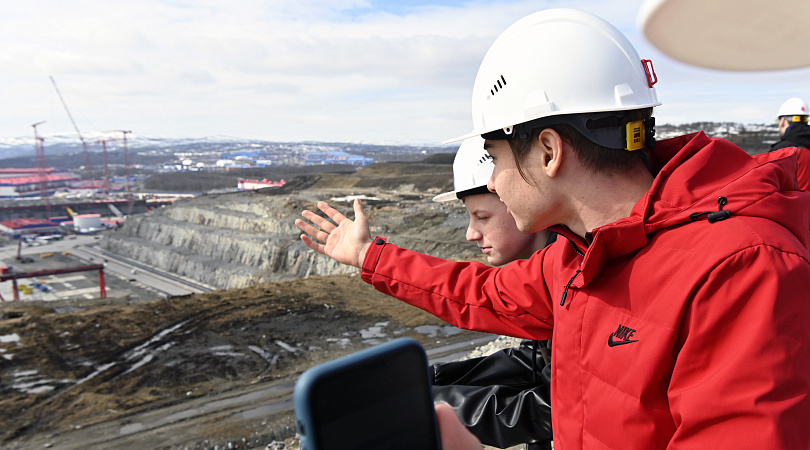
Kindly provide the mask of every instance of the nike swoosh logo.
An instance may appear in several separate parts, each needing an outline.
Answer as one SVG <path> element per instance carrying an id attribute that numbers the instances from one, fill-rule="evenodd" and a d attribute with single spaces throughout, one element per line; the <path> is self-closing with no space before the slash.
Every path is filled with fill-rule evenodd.
<path id="1" fill-rule="evenodd" d="M 631 343 L 638 342 L 638 340 L 626 340 L 616 341 L 613 339 L 614 337 L 612 333 L 609 337 L 608 342 L 609 347 L 614 347 L 619 345 L 623 345 Z"/>

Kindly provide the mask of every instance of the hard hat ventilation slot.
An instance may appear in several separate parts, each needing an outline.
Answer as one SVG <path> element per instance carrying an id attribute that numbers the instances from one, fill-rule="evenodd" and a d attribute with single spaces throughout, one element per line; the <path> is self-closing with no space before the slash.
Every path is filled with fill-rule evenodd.
<path id="1" fill-rule="evenodd" d="M 499 79 L 496 79 L 496 81 L 493 85 L 493 87 L 490 91 L 492 96 L 506 85 L 506 81 L 503 75 L 501 75 Z"/>
<path id="2" fill-rule="evenodd" d="M 480 165 L 491 162 L 493 160 L 492 156 L 487 153 L 479 158 L 477 162 L 477 165 L 481 166 Z"/>

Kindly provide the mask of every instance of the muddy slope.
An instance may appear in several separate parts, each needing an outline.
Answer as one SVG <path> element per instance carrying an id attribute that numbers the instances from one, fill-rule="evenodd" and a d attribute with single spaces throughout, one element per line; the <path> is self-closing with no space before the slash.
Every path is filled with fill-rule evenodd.
<path id="1" fill-rule="evenodd" d="M 2 305 L 5 320 L 0 321 L 0 426 L 3 447 L 28 448 L 27 442 L 49 437 L 58 443 L 60 434 L 173 404 L 216 395 L 245 386 L 294 379 L 307 367 L 397 336 L 414 336 L 428 347 L 470 338 L 473 333 L 450 336 L 418 333 L 413 328 L 424 325 L 441 327 L 446 324 L 430 315 L 374 291 L 356 275 L 337 275 L 265 284 L 253 287 L 149 302 L 96 306 L 70 313 L 55 313 L 46 308 L 6 303 Z M 234 442 L 251 435 L 253 445 L 261 447 L 276 438 L 290 437 L 290 414 L 240 424 L 245 427 L 212 428 L 179 439 L 188 448 L 214 448 L 200 443 Z"/>

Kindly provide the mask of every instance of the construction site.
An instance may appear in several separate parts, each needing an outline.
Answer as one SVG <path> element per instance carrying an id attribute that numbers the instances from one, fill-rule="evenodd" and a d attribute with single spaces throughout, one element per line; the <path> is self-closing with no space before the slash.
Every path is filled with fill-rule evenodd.
<path id="1" fill-rule="evenodd" d="M 432 361 L 455 359 L 496 337 L 457 329 L 424 312 L 382 295 L 361 280 L 357 273 L 336 267 L 321 256 L 305 249 L 293 229 L 293 218 L 320 198 L 346 209 L 354 195 L 364 195 L 371 220 L 393 241 L 431 253 L 462 259 L 480 259 L 480 253 L 462 239 L 467 216 L 461 205 L 449 207 L 431 202 L 432 196 L 451 185 L 450 164 L 375 164 L 352 175 L 329 174 L 295 179 L 280 188 L 201 196 L 131 217 L 121 229 L 97 235 L 81 235 L 34 247 L 20 247 L 10 238 L 0 250 L 4 262 L 13 262 L 17 251 L 32 260 L 25 270 L 42 275 L 18 282 L 30 286 L 33 279 L 43 281 L 52 291 L 20 295 L 23 300 L 0 302 L 0 386 L 0 437 L 4 448 L 262 448 L 294 438 L 291 392 L 295 380 L 308 367 L 395 337 L 410 336 L 424 343 Z M 50 264 L 70 266 L 99 264 L 82 273 L 83 280 L 76 279 L 78 273 L 45 274 Z M 149 280 L 157 275 L 174 278 L 175 288 L 185 285 L 186 293 L 167 294 L 172 288 Z M 101 272 L 107 297 L 101 296 Z M 54 256 L 42 257 L 44 248 Z"/>
<path id="2" fill-rule="evenodd" d="M 40 122 L 32 124 L 36 167 L 0 169 L 0 375 L 0 446 L 11 449 L 49 448 L 290 449 L 296 438 L 291 396 L 296 378 L 312 366 L 403 335 L 419 340 L 427 350 L 431 363 L 458 359 L 498 336 L 459 330 L 422 311 L 380 294 L 360 279 L 356 269 L 340 265 L 304 247 L 293 221 L 321 200 L 350 215 L 352 199 L 362 198 L 374 235 L 386 236 L 390 243 L 452 260 L 485 261 L 477 246 L 466 242 L 465 233 L 469 218 L 461 202 L 434 203 L 433 195 L 452 190 L 452 153 L 431 155 L 412 162 L 264 167 L 261 172 L 187 171 L 141 175 L 128 155 L 130 131 L 110 131 L 102 139 L 87 140 L 70 117 L 81 145 L 81 167 L 61 168 L 48 166 L 46 140 L 39 135 Z M 180 167 L 195 167 L 188 152 L 181 154 Z M 123 158 L 121 167 L 109 165 L 112 151 Z"/>
<path id="3" fill-rule="evenodd" d="M 295 380 L 308 367 L 400 336 L 414 337 L 424 345 L 432 362 L 455 359 L 496 336 L 455 329 L 425 312 L 385 297 L 363 282 L 355 271 L 339 266 L 302 246 L 293 219 L 321 198 L 345 209 L 356 196 L 364 199 L 380 233 L 412 248 L 460 259 L 482 259 L 476 247 L 464 241 L 466 214 L 460 204 L 450 208 L 431 203 L 432 195 L 452 188 L 452 154 L 417 163 L 352 164 L 273 168 L 228 183 L 232 188 L 187 194 L 170 188 L 171 183 L 186 175 L 209 188 L 213 185 L 203 172 L 152 177 L 153 189 L 147 189 L 127 157 L 129 130 L 110 131 L 104 139 L 87 140 L 70 117 L 82 147 L 84 165 L 65 170 L 46 164 L 47 142 L 38 134 L 42 121 L 32 125 L 37 167 L 0 170 L 0 406 L 0 445 L 4 448 L 138 448 L 266 448 L 295 439 L 291 394 Z M 107 157 L 111 150 L 124 155 L 124 166 L 112 168 Z M 103 164 L 91 164 L 99 149 Z M 68 116 L 68 108 L 51 79 Z"/>

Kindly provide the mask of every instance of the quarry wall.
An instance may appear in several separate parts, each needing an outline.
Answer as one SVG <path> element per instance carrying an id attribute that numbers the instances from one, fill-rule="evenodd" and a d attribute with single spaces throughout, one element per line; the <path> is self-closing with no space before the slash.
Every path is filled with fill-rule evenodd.
<path id="1" fill-rule="evenodd" d="M 313 209 L 316 200 L 324 199 L 353 218 L 348 200 L 329 201 L 342 193 L 303 192 L 281 195 L 266 195 L 256 191 L 202 196 L 178 201 L 173 205 L 129 217 L 124 227 L 105 236 L 100 245 L 107 250 L 220 289 L 240 288 L 258 283 L 311 276 L 358 272 L 355 268 L 341 265 L 308 249 L 300 240 L 300 230 L 293 224 L 304 208 Z M 366 212 L 372 225 L 372 235 L 385 236 L 390 242 L 425 253 L 460 260 L 481 259 L 477 246 L 463 240 L 468 218 L 460 202 L 452 205 L 432 203 L 429 196 L 411 195 L 404 198 L 388 196 L 387 200 L 367 203 Z"/>

